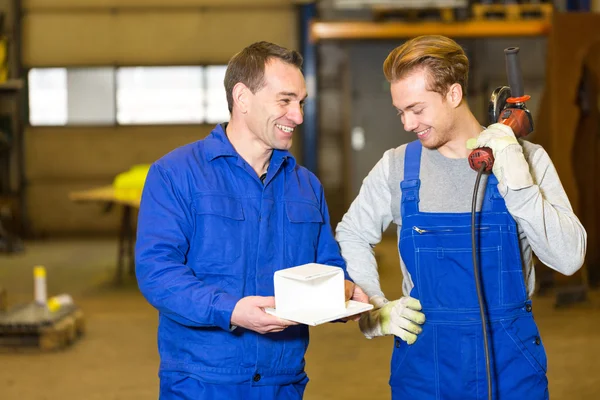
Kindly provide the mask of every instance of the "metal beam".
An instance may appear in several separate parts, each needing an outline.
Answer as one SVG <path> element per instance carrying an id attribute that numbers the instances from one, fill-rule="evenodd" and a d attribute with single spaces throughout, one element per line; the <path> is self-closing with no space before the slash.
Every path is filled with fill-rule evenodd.
<path id="1" fill-rule="evenodd" d="M 310 40 L 310 33 L 311 21 L 316 18 L 317 12 L 316 3 L 300 4 L 300 21 L 299 25 L 300 29 L 300 46 L 301 52 L 304 58 L 303 70 L 306 82 L 308 94 L 304 107 L 303 139 L 302 144 L 302 164 L 311 171 L 318 175 L 318 105 L 317 100 L 318 82 L 317 77 L 318 73 L 317 50 L 315 43 Z"/>
<path id="2" fill-rule="evenodd" d="M 398 22 L 343 21 L 312 21 L 310 41 L 315 42 L 325 40 L 354 40 L 377 39 L 396 39 L 435 34 L 458 38 L 505 37 L 545 36 L 551 31 L 551 21 L 544 19 L 527 21 L 471 21 L 451 23 L 437 22 L 408 23 Z"/>

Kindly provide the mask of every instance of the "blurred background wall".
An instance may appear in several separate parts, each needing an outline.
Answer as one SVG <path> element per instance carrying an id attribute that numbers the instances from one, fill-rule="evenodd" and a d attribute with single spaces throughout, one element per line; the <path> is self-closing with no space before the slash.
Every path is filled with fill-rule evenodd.
<path id="1" fill-rule="evenodd" d="M 292 153 L 323 182 L 334 229 L 357 194 L 362 181 L 384 152 L 416 138 L 405 131 L 393 107 L 381 66 L 389 51 L 409 38 L 423 34 L 444 34 L 459 41 L 472 62 L 467 99 L 481 125 L 489 125 L 487 110 L 490 94 L 498 86 L 507 85 L 503 49 L 517 45 L 528 103 L 535 120 L 535 130 L 527 139 L 543 145 L 550 154 L 573 206 L 589 234 L 586 266 L 574 276 L 564 277 L 538 263 L 535 310 L 548 354 L 550 390 L 554 399 L 596 399 L 598 391 L 600 298 L 597 288 L 600 281 L 600 212 L 596 211 L 600 196 L 600 106 L 600 0 L 168 0 L 0 0 L 0 317 L 9 305 L 32 302 L 31 266 L 44 264 L 48 272 L 48 294 L 69 293 L 85 316 L 87 331 L 82 343 L 62 342 L 61 351 L 33 357 L 20 352 L 31 337 L 13 335 L 19 351 L 9 355 L 0 352 L 0 400 L 59 399 L 138 399 L 157 398 L 156 312 L 138 292 L 132 257 L 139 192 L 128 198 L 116 197 L 115 185 L 133 166 L 147 165 L 179 146 L 204 138 L 216 124 L 229 120 L 223 85 L 224 68 L 231 56 L 253 41 L 267 40 L 302 52 L 308 93 L 303 124 L 295 134 Z M 367 341 L 352 324 L 327 324 L 314 328 L 306 365 L 311 378 L 306 399 L 389 399 L 388 375 L 391 337 Z M 375 250 L 383 289 L 390 299 L 402 296 L 395 231 L 390 229 Z"/>
<path id="2" fill-rule="evenodd" d="M 22 2 L 22 67 L 25 74 L 36 68 L 66 68 L 67 110 L 53 110 L 67 115 L 67 121 L 50 122 L 56 126 L 45 126 L 45 121 L 38 122 L 38 126 L 26 125 L 24 131 L 24 191 L 27 231 L 34 236 L 114 233 L 118 226 L 118 213 L 112 213 L 102 218 L 96 205 L 73 204 L 67 196 L 70 191 L 113 183 L 114 176 L 135 164 L 150 163 L 178 146 L 203 138 L 214 126 L 213 122 L 153 124 L 147 121 L 119 123 L 116 100 L 122 87 L 134 84 L 132 77 L 118 87 L 119 67 L 224 66 L 233 54 L 254 41 L 269 40 L 293 48 L 298 48 L 297 8 L 286 0 L 174 0 L 170 1 L 148 0 L 30 0 Z M 207 95 L 223 91 L 222 82 L 213 80 L 209 87 L 197 89 Z M 177 79 L 178 71 L 165 71 L 166 79 Z M 48 110 L 48 101 L 39 106 Z M 183 80 L 179 85 L 189 85 L 189 81 Z M 30 112 L 26 107 L 23 111 L 27 116 Z"/>

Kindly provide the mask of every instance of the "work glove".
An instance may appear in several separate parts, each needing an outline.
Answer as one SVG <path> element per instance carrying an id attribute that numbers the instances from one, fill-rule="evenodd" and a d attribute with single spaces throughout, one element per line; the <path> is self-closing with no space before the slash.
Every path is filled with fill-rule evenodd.
<path id="1" fill-rule="evenodd" d="M 471 150 L 482 147 L 487 147 L 491 149 L 495 160 L 493 166 L 492 171 L 501 186 L 505 186 L 513 190 L 517 190 L 529 187 L 533 185 L 533 179 L 530 173 L 529 166 L 524 156 L 522 147 L 517 140 L 512 130 L 509 126 L 499 123 L 494 123 L 487 128 L 476 138 L 469 139 L 467 142 L 467 148 Z"/>
<path id="2" fill-rule="evenodd" d="M 411 297 L 402 297 L 399 299 L 391 302 L 381 296 L 374 296 L 368 301 L 375 306 L 371 311 L 362 315 L 359 321 L 359 326 L 363 334 L 369 339 L 379 336 L 394 335 L 403 340 L 410 345 L 416 341 L 418 335 L 422 330 L 421 326 L 425 321 L 425 315 L 420 311 L 422 308 L 419 300 Z"/>

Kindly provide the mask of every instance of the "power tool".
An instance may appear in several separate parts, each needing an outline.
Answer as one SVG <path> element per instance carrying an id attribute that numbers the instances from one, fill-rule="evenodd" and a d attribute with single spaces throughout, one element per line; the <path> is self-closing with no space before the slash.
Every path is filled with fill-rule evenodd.
<path id="1" fill-rule="evenodd" d="M 493 92 L 490 99 L 488 110 L 488 114 L 491 124 L 498 122 L 510 126 L 517 138 L 524 137 L 533 131 L 533 119 L 530 112 L 524 103 L 531 97 L 524 94 L 522 76 L 518 61 L 519 47 L 510 47 L 504 50 L 506 61 L 506 68 L 509 86 L 501 86 L 496 88 Z M 485 164 L 484 171 L 488 173 L 492 170 L 494 160 L 491 148 L 479 148 L 472 151 L 468 158 L 471 168 L 477 171 Z"/>
<path id="2" fill-rule="evenodd" d="M 519 47 L 509 47 L 504 50 L 506 61 L 506 68 L 509 86 L 500 86 L 493 91 L 489 104 L 488 113 L 490 125 L 497 122 L 510 126 L 514 133 L 516 138 L 524 137 L 533 131 L 533 118 L 524 103 L 531 97 L 524 94 L 522 76 L 518 60 Z M 482 329 L 486 370 L 488 400 L 493 400 L 490 351 L 488 340 L 486 312 L 478 263 L 476 236 L 476 207 L 480 181 L 483 173 L 491 173 L 494 161 L 493 153 L 490 148 L 484 147 L 473 150 L 468 157 L 470 167 L 478 172 L 473 194 L 471 217 L 472 256 L 473 260 L 474 276 L 477 293 Z"/>

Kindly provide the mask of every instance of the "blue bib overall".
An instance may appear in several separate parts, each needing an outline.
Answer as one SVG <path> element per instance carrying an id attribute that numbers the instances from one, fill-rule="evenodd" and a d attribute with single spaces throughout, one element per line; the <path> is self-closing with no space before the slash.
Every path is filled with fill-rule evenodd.
<path id="1" fill-rule="evenodd" d="M 401 185 L 402 196 L 401 201 L 402 225 L 399 243 L 400 254 L 415 284 L 410 295 L 420 300 L 427 320 L 415 344 L 409 345 L 395 337 L 392 359 L 390 384 L 393 399 L 436 399 L 487 400 L 486 371 L 481 322 L 473 269 L 471 238 L 471 213 L 431 213 L 419 211 L 420 166 L 422 146 L 418 140 L 409 144 L 406 149 L 404 179 Z M 477 251 L 488 322 L 488 332 L 494 400 L 539 400 L 548 398 L 545 351 L 532 312 L 531 303 L 527 296 L 524 282 L 516 222 L 509 213 L 497 189 L 497 180 L 492 174 L 488 179 L 481 211 L 476 216 Z"/>

